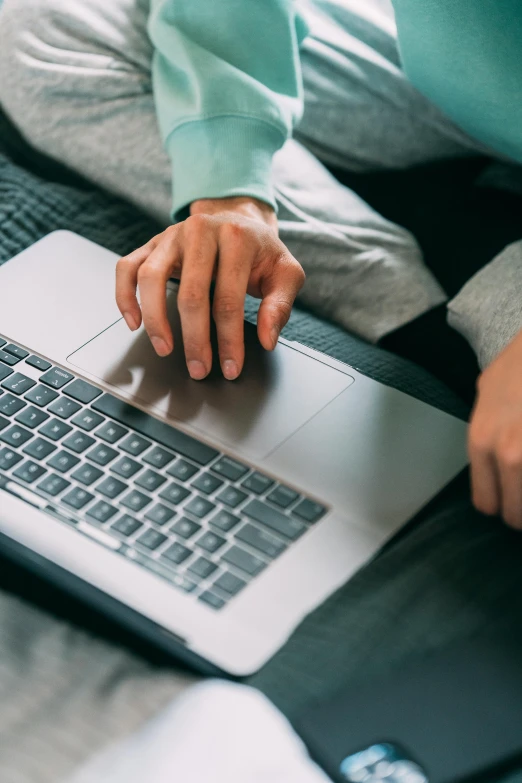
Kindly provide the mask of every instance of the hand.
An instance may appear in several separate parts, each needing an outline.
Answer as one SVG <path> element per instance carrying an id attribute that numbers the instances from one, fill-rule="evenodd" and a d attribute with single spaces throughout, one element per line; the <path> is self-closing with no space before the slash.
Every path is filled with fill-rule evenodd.
<path id="1" fill-rule="evenodd" d="M 471 463 L 472 491 L 473 503 L 480 512 L 492 515 L 501 513 L 505 521 L 512 527 L 522 530 L 522 331 L 514 339 L 482 374 L 478 382 L 478 394 L 469 429 L 469 452 Z"/>
<path id="2" fill-rule="evenodd" d="M 259 340 L 265 349 L 272 350 L 277 343 L 279 333 L 288 320 L 294 300 L 305 279 L 303 270 L 278 237 L 276 216 L 270 206 L 254 199 L 238 198 L 202 200 L 192 204 L 190 217 L 183 222 L 170 227 L 118 262 L 116 273 L 116 302 L 130 329 L 137 329 L 142 321 L 157 353 L 165 357 L 174 349 L 172 332 L 167 319 L 166 300 L 166 283 L 171 276 L 180 277 L 178 301 L 186 360 L 191 378 L 201 380 L 211 371 L 212 357 L 210 338 L 210 285 L 215 278 L 215 286 L 212 314 L 216 323 L 221 368 L 225 377 L 230 380 L 237 378 L 244 364 L 244 302 L 246 293 L 262 299 L 257 321 Z M 136 297 L 136 286 L 140 290 L 141 310 Z"/>

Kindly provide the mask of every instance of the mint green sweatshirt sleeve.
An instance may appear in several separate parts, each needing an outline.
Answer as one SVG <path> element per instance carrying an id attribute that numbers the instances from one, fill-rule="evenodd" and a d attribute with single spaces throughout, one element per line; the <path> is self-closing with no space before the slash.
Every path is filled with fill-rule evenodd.
<path id="1" fill-rule="evenodd" d="M 271 176 L 272 157 L 288 137 L 301 114 L 303 104 L 299 46 L 307 31 L 304 20 L 297 13 L 292 0 L 152 0 L 148 29 L 155 50 L 153 64 L 153 86 L 161 135 L 172 164 L 173 198 L 173 217 L 180 218 L 195 199 L 234 196 L 251 196 L 275 205 Z"/>

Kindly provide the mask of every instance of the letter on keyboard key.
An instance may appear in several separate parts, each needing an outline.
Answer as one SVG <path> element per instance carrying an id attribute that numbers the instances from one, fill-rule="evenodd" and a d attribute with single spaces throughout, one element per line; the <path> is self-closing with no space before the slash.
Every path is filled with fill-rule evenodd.
<path id="1" fill-rule="evenodd" d="M 73 379 L 73 375 L 59 368 L 55 367 L 40 376 L 40 381 L 45 384 L 54 388 L 59 389 L 68 383 Z"/>
<path id="2" fill-rule="evenodd" d="M 20 373 L 14 373 L 2 383 L 2 387 L 18 395 L 24 394 L 37 384 L 35 381 Z"/>
<path id="3" fill-rule="evenodd" d="M 34 436 L 33 434 L 24 428 L 17 425 L 15 425 L 1 432 L 0 439 L 8 445 L 14 447 L 18 447 L 23 445 Z"/>
<path id="4" fill-rule="evenodd" d="M 242 509 L 242 513 L 254 520 L 268 527 L 275 532 L 291 540 L 295 540 L 301 536 L 307 529 L 303 523 L 296 519 L 290 518 L 278 511 L 258 500 L 252 500 Z"/>
<path id="5" fill-rule="evenodd" d="M 305 498 L 293 509 L 291 513 L 296 515 L 310 523 L 314 523 L 322 517 L 326 513 L 327 509 L 323 506 L 307 498 Z"/>

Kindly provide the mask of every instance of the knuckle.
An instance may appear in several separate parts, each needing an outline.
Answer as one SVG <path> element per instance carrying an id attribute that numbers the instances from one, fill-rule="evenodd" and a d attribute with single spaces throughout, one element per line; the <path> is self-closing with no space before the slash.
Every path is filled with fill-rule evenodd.
<path id="1" fill-rule="evenodd" d="M 231 295 L 221 295 L 216 297 L 215 297 L 213 305 L 213 313 L 216 318 L 223 319 L 230 319 L 243 314 L 243 306 L 239 299 Z"/>
<path id="2" fill-rule="evenodd" d="M 205 306 L 208 304 L 208 296 L 201 290 L 195 287 L 191 287 L 189 288 L 181 289 L 178 295 L 177 301 L 178 307 L 181 312 L 188 313 L 201 310 Z"/>
<path id="3" fill-rule="evenodd" d="M 480 423 L 477 424 L 472 422 L 469 430 L 468 439 L 469 448 L 473 452 L 480 455 L 488 455 L 493 449 L 493 440 L 492 435 L 489 429 Z"/>
<path id="4" fill-rule="evenodd" d="M 195 214 L 188 217 L 185 221 L 185 227 L 188 232 L 194 231 L 196 233 L 200 233 L 208 228 L 210 221 L 210 216 L 202 213 L 200 214 Z"/>
<path id="5" fill-rule="evenodd" d="M 510 470 L 522 469 L 522 444 L 517 440 L 510 438 L 500 442 L 497 451 L 497 456 L 500 463 L 506 468 Z"/>
<path id="6" fill-rule="evenodd" d="M 159 275 L 159 271 L 153 266 L 149 263 L 145 261 L 140 267 L 137 274 L 139 283 L 148 282 L 154 281 L 158 279 Z"/>
<path id="7" fill-rule="evenodd" d="M 239 221 L 228 221 L 223 223 L 221 230 L 223 239 L 230 243 L 233 243 L 243 241 L 248 231 L 247 227 Z"/>

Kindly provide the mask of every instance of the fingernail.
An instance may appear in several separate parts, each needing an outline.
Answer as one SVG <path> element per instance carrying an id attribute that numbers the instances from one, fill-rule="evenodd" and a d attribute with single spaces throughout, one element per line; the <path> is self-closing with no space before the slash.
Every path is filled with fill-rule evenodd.
<path id="1" fill-rule="evenodd" d="M 280 332 L 279 328 L 275 326 L 274 325 L 271 329 L 271 336 L 274 349 L 276 345 L 277 344 Z"/>
<path id="2" fill-rule="evenodd" d="M 189 373 L 192 379 L 199 380 L 203 379 L 207 375 L 207 371 L 205 365 L 201 361 L 197 360 L 190 360 L 187 365 L 188 367 Z"/>
<path id="3" fill-rule="evenodd" d="M 124 318 L 128 327 L 131 331 L 135 331 L 138 327 L 138 325 L 135 319 L 129 312 L 126 312 L 122 314 Z"/>
<path id="4" fill-rule="evenodd" d="M 229 380 L 233 380 L 237 378 L 239 374 L 238 366 L 235 361 L 231 360 L 225 360 L 222 365 L 222 369 L 224 377 Z"/>
<path id="5" fill-rule="evenodd" d="M 159 356 L 166 356 L 170 351 L 168 346 L 166 342 L 162 338 L 156 337 L 151 337 L 151 341 L 155 350 Z"/>

